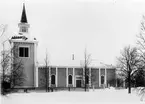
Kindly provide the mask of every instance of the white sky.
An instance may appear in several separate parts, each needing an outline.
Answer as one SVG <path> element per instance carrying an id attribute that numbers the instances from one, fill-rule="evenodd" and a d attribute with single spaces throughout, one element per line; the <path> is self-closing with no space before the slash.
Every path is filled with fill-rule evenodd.
<path id="1" fill-rule="evenodd" d="M 116 58 L 119 54 L 121 49 L 126 45 L 131 44 L 136 44 L 136 36 L 139 32 L 140 22 L 142 19 L 142 15 L 145 14 L 145 4 L 144 0 L 26 0 L 26 11 L 28 22 L 30 25 L 30 35 L 37 38 L 39 42 L 38 49 L 38 62 L 43 65 L 46 50 L 46 48 L 49 54 L 50 62 L 53 65 L 65 65 L 72 64 L 79 65 L 81 60 L 83 60 L 84 50 L 87 46 L 87 52 L 91 54 L 93 59 L 97 60 L 96 63 L 100 61 L 107 64 L 115 64 Z M 6 38 L 11 36 L 18 32 L 18 24 L 20 21 L 22 10 L 22 6 L 23 0 L 0 0 L 0 24 L 8 24 L 7 32 L 0 38 L 0 42 L 4 41 Z M 75 54 L 75 59 L 76 60 L 72 61 L 72 54 Z M 0 50 L 2 49 L 2 45 L 0 43 Z"/>

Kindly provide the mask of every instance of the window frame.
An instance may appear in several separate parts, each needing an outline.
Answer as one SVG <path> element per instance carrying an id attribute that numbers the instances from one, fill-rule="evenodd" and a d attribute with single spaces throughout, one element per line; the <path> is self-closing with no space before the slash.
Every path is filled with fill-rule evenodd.
<path id="1" fill-rule="evenodd" d="M 19 46 L 18 49 L 18 56 L 21 58 L 30 58 L 30 47 L 28 46 Z M 20 50 L 19 49 L 22 48 L 28 48 L 28 57 L 21 57 L 20 54 Z M 25 52 L 24 53 L 25 55 Z"/>

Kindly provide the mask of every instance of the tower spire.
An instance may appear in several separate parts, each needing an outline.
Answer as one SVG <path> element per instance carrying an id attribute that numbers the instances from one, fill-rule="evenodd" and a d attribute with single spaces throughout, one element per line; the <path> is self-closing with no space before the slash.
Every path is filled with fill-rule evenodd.
<path id="1" fill-rule="evenodd" d="M 30 26 L 28 23 L 26 13 L 25 7 L 25 3 L 23 3 L 23 7 L 22 12 L 20 23 L 18 24 L 19 30 L 19 34 L 21 35 L 25 35 L 25 37 L 29 37 L 28 32 L 29 34 L 29 30 L 28 30 Z"/>
<path id="2" fill-rule="evenodd" d="M 27 23 L 27 19 L 25 7 L 25 3 L 23 3 L 23 8 L 21 17 L 21 21 L 19 22 L 23 23 Z"/>

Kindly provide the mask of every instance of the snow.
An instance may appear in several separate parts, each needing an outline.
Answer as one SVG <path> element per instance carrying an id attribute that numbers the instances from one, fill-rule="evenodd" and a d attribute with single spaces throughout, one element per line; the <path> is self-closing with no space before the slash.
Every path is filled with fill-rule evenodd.
<path id="1" fill-rule="evenodd" d="M 90 90 L 89 92 L 79 91 L 65 91 L 49 92 L 47 93 L 43 91 L 43 92 L 38 91 L 34 92 L 24 93 L 15 93 L 7 95 L 6 97 L 2 96 L 1 95 L 0 99 L 2 103 L 3 104 L 49 104 L 47 103 L 52 104 L 88 104 L 144 104 L 145 102 L 140 100 L 140 97 L 135 94 L 137 93 L 133 92 L 131 93 L 133 94 L 128 94 L 127 91 L 127 89 L 116 90 L 113 88 L 108 89 L 108 88 L 106 89 L 102 89 Z"/>

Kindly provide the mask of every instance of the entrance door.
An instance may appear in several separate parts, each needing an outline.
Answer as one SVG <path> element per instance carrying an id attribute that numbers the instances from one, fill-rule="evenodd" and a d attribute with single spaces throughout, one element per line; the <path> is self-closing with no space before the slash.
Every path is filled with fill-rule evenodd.
<path id="1" fill-rule="evenodd" d="M 81 80 L 76 80 L 76 87 L 81 87 Z"/>

